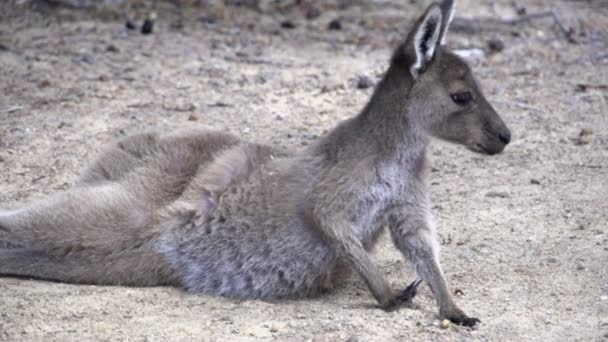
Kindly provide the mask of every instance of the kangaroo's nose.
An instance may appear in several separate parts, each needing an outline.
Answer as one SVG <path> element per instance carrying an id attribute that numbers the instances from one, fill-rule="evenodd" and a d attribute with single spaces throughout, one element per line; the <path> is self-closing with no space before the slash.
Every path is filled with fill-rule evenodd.
<path id="1" fill-rule="evenodd" d="M 498 137 L 501 142 L 506 145 L 511 141 L 511 134 L 509 130 L 507 129 L 498 134 Z"/>

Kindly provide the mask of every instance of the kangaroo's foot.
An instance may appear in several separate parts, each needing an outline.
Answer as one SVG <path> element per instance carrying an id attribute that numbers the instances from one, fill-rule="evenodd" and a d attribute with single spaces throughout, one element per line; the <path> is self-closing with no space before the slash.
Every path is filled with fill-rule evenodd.
<path id="1" fill-rule="evenodd" d="M 441 319 L 447 319 L 453 323 L 459 325 L 469 327 L 474 327 L 476 324 L 481 322 L 480 319 L 472 317 L 467 316 L 462 310 L 456 307 L 447 313 L 440 313 Z"/>
<path id="2" fill-rule="evenodd" d="M 414 280 L 411 284 L 410 284 L 402 291 L 397 293 L 395 297 L 386 305 L 382 308 L 386 311 L 393 311 L 402 307 L 412 307 L 413 303 L 413 299 L 417 293 L 417 289 L 422 280 Z"/>

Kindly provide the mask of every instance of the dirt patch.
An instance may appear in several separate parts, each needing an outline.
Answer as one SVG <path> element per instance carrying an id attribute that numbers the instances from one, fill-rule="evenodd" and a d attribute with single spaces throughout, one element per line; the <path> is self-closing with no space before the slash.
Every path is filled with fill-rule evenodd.
<path id="1" fill-rule="evenodd" d="M 602 1 L 526 2 L 528 14 L 543 11 L 553 4 L 566 24 L 574 28 L 576 43 L 570 43 L 550 17 L 516 25 L 497 25 L 453 32 L 448 43 L 455 48 L 479 48 L 486 53 L 473 66 L 489 98 L 513 131 L 513 141 L 503 154 L 493 157 L 478 156 L 460 147 L 436 141 L 430 150 L 432 195 L 443 248 L 442 261 L 446 275 L 462 309 L 483 321 L 476 331 L 453 326 L 441 329 L 434 300 L 427 287 L 417 296 L 418 309 L 386 313 L 378 309 L 363 282 L 355 277 L 331 293 L 314 299 L 271 303 L 255 301 L 238 302 L 202 295 L 190 295 L 175 289 L 80 286 L 6 278 L 0 279 L 0 340 L 258 340 L 345 340 L 353 335 L 362 340 L 600 340 L 608 338 L 608 100 L 608 10 Z M 153 35 L 126 29 L 123 19 L 95 12 L 50 8 L 26 1 L 7 1 L 0 8 L 0 206 L 10 208 L 68 187 L 75 179 L 79 169 L 114 138 L 145 130 L 171 130 L 198 125 L 232 132 L 245 138 L 294 149 L 310 143 L 340 120 L 358 113 L 374 89 L 359 86 L 362 76 L 377 81 L 387 65 L 392 46 L 402 38 L 410 21 L 424 6 L 396 0 L 321 7 L 318 17 L 307 19 L 303 8 L 262 13 L 246 8 L 231 8 L 213 12 L 204 7 L 174 9 L 168 5 L 160 6 Z M 385 238 L 375 252 L 375 259 L 395 286 L 402 287 L 414 278 L 413 270 Z M 510 1 L 484 1 L 460 1 L 459 14 L 469 17 L 496 16 L 503 18 L 516 15 Z M 493 54 L 487 41 L 499 38 L 504 45 Z M 327 27 L 337 18 L 340 29 Z"/>

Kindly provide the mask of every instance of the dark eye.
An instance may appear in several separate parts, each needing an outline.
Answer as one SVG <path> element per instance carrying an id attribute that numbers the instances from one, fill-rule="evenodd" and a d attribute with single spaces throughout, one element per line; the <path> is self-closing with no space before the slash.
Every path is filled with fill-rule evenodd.
<path id="1" fill-rule="evenodd" d="M 459 93 L 456 93 L 451 95 L 452 100 L 457 104 L 461 106 L 465 106 L 471 102 L 473 98 L 471 92 L 463 92 Z"/>

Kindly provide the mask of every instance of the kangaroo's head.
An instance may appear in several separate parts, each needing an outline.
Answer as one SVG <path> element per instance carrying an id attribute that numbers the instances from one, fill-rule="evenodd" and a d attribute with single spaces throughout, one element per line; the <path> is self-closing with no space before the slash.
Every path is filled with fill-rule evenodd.
<path id="1" fill-rule="evenodd" d="M 401 71 L 409 80 L 410 87 L 406 105 L 411 109 L 409 114 L 421 127 L 433 136 L 464 145 L 474 151 L 489 154 L 500 153 L 510 141 L 511 135 L 508 128 L 483 95 L 479 84 L 475 79 L 469 66 L 459 57 L 449 51 L 442 45 L 454 12 L 454 0 L 444 0 L 441 4 L 433 3 L 416 23 L 404 43 L 399 46 L 394 54 L 390 72 Z"/>

